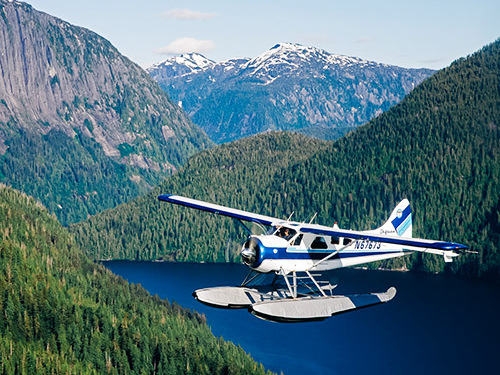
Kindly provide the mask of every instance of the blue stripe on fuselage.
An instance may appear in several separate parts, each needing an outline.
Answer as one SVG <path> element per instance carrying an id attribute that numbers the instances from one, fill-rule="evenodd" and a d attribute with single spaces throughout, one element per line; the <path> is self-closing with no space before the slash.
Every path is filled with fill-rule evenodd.
<path id="1" fill-rule="evenodd" d="M 261 245 L 260 250 L 261 250 L 260 255 L 259 264 L 266 259 L 282 259 L 305 260 L 321 260 L 336 250 L 300 250 L 294 247 L 288 248 L 269 248 Z M 363 251 L 346 249 L 332 257 L 332 259 L 336 259 L 358 257 L 377 255 L 382 255 L 401 252 L 401 250 L 368 251 Z"/>

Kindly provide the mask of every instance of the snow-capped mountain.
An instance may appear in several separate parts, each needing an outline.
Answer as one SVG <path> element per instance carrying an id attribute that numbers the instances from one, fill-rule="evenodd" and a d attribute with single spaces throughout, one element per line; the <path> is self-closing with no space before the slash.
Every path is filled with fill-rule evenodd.
<path id="1" fill-rule="evenodd" d="M 312 47 L 305 47 L 298 44 L 286 43 L 276 45 L 266 52 L 253 59 L 249 60 L 243 68 L 248 69 L 250 74 L 254 76 L 268 81 L 273 80 L 279 76 L 307 76 L 311 74 L 315 76 L 330 68 L 334 65 L 344 67 L 355 65 L 360 66 L 371 64 L 376 65 L 361 59 L 338 55 L 333 55 L 323 50 Z"/>
<path id="2" fill-rule="evenodd" d="M 191 73 L 199 71 L 204 69 L 208 69 L 217 64 L 213 61 L 199 54 L 195 53 L 190 53 L 188 54 L 184 54 L 180 56 L 176 56 L 168 60 L 163 63 L 159 63 L 154 65 L 147 70 L 151 72 L 157 71 L 161 71 L 163 76 L 168 77 L 174 77 Z"/>
<path id="3" fill-rule="evenodd" d="M 214 141 L 221 143 L 268 130 L 295 130 L 325 138 L 335 138 L 378 115 L 399 101 L 423 80 L 435 72 L 428 69 L 409 69 L 368 61 L 358 58 L 332 54 L 324 50 L 291 43 L 280 43 L 255 58 L 233 59 L 217 63 L 195 53 L 171 58 L 148 69 L 149 73 L 171 97 L 175 101 L 181 104 L 197 125 L 201 126 Z"/>

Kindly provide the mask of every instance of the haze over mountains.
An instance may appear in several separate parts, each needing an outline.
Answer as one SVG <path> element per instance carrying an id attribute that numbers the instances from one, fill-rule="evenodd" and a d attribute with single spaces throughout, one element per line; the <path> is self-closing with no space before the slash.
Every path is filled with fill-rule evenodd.
<path id="1" fill-rule="evenodd" d="M 110 208 L 148 191 L 181 166 L 195 153 L 212 145 L 211 141 L 141 68 L 123 56 L 105 39 L 90 31 L 38 11 L 25 3 L 0 0 L 0 62 L 0 180 L 37 198 L 65 224 L 77 222 L 105 209 Z M 220 136 L 211 134 L 218 142 L 276 128 L 308 128 L 303 131 L 326 137 L 336 137 L 387 108 L 433 71 L 423 70 L 411 71 L 341 56 L 334 56 L 318 49 L 291 44 L 282 44 L 255 59 L 237 60 L 216 64 L 197 55 L 190 56 L 193 61 L 175 65 L 177 85 L 183 91 L 183 84 L 192 87 L 183 100 L 185 110 L 189 101 L 198 105 L 197 116 L 203 115 Z M 205 80 L 210 76 L 219 88 L 210 86 Z M 204 75 L 193 72 L 204 71 Z"/>
<path id="2" fill-rule="evenodd" d="M 239 262 L 239 249 L 245 235 L 233 220 L 157 202 L 156 196 L 160 194 L 177 194 L 285 219 L 293 210 L 295 220 L 309 220 L 315 211 L 319 214 L 316 222 L 329 225 L 338 220 L 340 228 L 361 229 L 375 228 L 386 220 L 395 205 L 406 196 L 412 204 L 415 236 L 454 241 L 468 245 L 480 255 L 464 255 L 445 269 L 462 274 L 487 275 L 497 278 L 500 272 L 500 100 L 498 88 L 500 83 L 500 40 L 470 56 L 459 60 L 449 67 L 438 72 L 416 88 L 400 103 L 370 122 L 335 142 L 322 142 L 286 132 L 272 132 L 222 145 L 194 156 L 179 173 L 167 180 L 150 194 L 98 215 L 72 228 L 81 244 L 96 258 L 165 259 L 188 261 L 221 261 L 232 259 Z M 416 255 L 393 262 L 384 263 L 386 267 L 411 268 L 440 273 L 446 268 L 441 257 Z"/>
<path id="3" fill-rule="evenodd" d="M 363 60 L 359 58 L 335 55 L 321 49 L 290 43 L 280 43 L 255 58 L 233 59 L 217 63 L 195 53 L 174 57 L 147 69 L 149 73 L 171 97 L 176 102 L 180 103 L 195 123 L 204 129 L 213 141 L 221 143 L 269 130 L 297 130 L 303 133 L 326 139 L 337 139 L 348 131 L 378 115 L 397 103 L 417 85 L 435 72 L 428 69 L 407 69 Z"/>
<path id="4" fill-rule="evenodd" d="M 465 255 L 447 271 L 499 278 L 500 270 L 500 97 L 500 40 L 429 78 L 399 104 L 337 142 L 328 142 L 289 132 L 269 132 L 215 147 L 207 137 L 142 69 L 119 54 L 109 42 L 94 33 L 37 11 L 25 3 L 0 0 L 0 182 L 17 187 L 24 194 L 0 183 L 0 368 L 3 373 L 130 373 L 263 374 L 267 372 L 238 347 L 213 336 L 203 316 L 152 296 L 139 286 L 129 284 L 83 254 L 90 254 L 93 258 L 164 259 L 179 261 L 239 261 L 241 231 L 232 220 L 159 203 L 156 198 L 159 193 L 176 193 L 278 217 L 286 216 L 294 210 L 296 220 L 308 220 L 316 210 L 319 222 L 357 229 L 377 226 L 401 197 L 409 197 L 414 207 L 414 228 L 417 235 L 466 243 L 480 256 Z M 240 85 L 275 87 L 287 73 L 276 75 L 255 60 L 254 77 Z M 414 256 L 404 263 L 383 265 L 439 272 L 446 268 L 440 258 Z M 100 212 L 86 221 L 63 228 L 53 214 L 64 224 L 75 222 Z M 108 211 L 103 210 L 140 195 L 137 199 Z M 363 97 L 368 107 L 376 98 Z M 293 109 L 283 111 L 293 118 Z M 304 77 L 304 87 L 312 78 Z M 196 61 L 197 66 L 211 62 Z"/>
<path id="5" fill-rule="evenodd" d="M 78 221 L 147 191 L 183 164 L 189 156 L 211 145 L 211 141 L 168 97 L 141 68 L 120 54 L 108 41 L 89 30 L 76 26 L 36 10 L 24 3 L 0 0 L 0 159 L 0 180 L 40 199 L 64 223 Z"/>

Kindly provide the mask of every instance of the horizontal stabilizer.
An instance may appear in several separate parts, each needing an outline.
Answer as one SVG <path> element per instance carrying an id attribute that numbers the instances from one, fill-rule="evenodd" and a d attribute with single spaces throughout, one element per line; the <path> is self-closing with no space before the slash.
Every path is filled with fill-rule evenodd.
<path id="1" fill-rule="evenodd" d="M 279 322 L 287 322 L 316 321 L 323 320 L 337 314 L 390 301 L 396 295 L 396 289 L 392 286 L 384 293 L 360 294 L 356 295 L 338 296 L 306 297 L 295 299 L 286 299 L 260 302 L 252 305 L 249 309 L 251 313 L 260 318 L 267 320 Z"/>

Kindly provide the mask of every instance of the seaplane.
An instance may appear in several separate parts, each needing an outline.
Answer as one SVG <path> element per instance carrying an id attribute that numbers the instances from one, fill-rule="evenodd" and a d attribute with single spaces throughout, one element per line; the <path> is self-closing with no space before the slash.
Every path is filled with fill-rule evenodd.
<path id="1" fill-rule="evenodd" d="M 387 302 L 394 298 L 396 290 L 393 286 L 385 292 L 336 296 L 333 292 L 336 286 L 322 276 L 328 271 L 407 255 L 416 251 L 443 256 L 445 262 L 450 262 L 469 247 L 458 243 L 433 240 L 412 237 L 412 215 L 409 201 L 405 198 L 395 207 L 387 221 L 377 229 L 362 231 L 340 229 L 336 222 L 332 227 L 312 223 L 314 216 L 309 223 L 292 221 L 290 217 L 286 220 L 240 210 L 177 195 L 159 195 L 158 200 L 237 219 L 250 233 L 241 250 L 242 262 L 250 268 L 249 274 L 239 286 L 220 286 L 196 290 L 192 295 L 200 302 L 210 306 L 222 308 L 245 308 L 258 318 L 278 322 L 320 321 L 337 314 Z M 253 234 L 245 222 L 254 223 L 263 230 L 261 235 Z"/>

